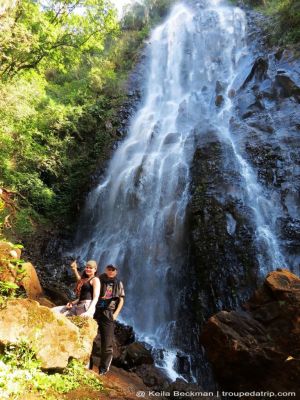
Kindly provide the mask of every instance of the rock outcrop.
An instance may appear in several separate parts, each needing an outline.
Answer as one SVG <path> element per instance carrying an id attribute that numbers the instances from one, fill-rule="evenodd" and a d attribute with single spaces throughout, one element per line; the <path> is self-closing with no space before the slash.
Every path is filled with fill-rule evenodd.
<path id="1" fill-rule="evenodd" d="M 75 358 L 87 364 L 92 350 L 93 341 L 97 332 L 97 322 L 90 318 L 76 317 L 69 318 L 54 313 L 47 307 L 41 306 L 36 301 L 28 299 L 16 299 L 8 301 L 6 307 L 0 310 L 0 344 L 17 343 L 23 339 L 31 347 L 35 350 L 37 357 L 41 362 L 41 367 L 45 369 L 54 369 L 66 367 L 70 358 Z"/>
<path id="2" fill-rule="evenodd" d="M 277 392 L 288 391 L 300 391 L 300 279 L 287 270 L 280 270 L 269 273 L 264 284 L 245 305 L 245 311 L 221 311 L 209 319 L 203 331 L 201 339 L 206 349 L 208 357 L 212 364 L 218 381 L 224 389 L 238 391 L 247 391 L 260 390 Z"/>
<path id="3" fill-rule="evenodd" d="M 299 270 L 300 204 L 299 188 L 300 182 L 299 134 L 300 128 L 299 108 L 300 72 L 300 61 L 291 50 L 265 47 L 262 27 L 266 25 L 265 17 L 247 9 L 248 52 L 243 59 L 239 73 L 229 91 L 221 81 L 216 89 L 216 103 L 219 104 L 219 94 L 230 97 L 232 104 L 229 132 L 235 146 L 234 150 L 229 141 L 223 139 L 217 126 L 208 121 L 197 128 L 199 138 L 191 169 L 191 199 L 188 209 L 187 229 L 189 242 L 189 261 L 181 296 L 183 305 L 180 315 L 182 320 L 178 327 L 193 326 L 189 340 L 183 329 L 179 336 L 186 344 L 184 350 L 193 349 L 192 360 L 194 374 L 201 380 L 206 371 L 198 370 L 204 361 L 204 357 L 196 358 L 202 351 L 196 338 L 207 318 L 218 311 L 237 309 L 252 295 L 258 283 L 259 270 L 271 270 L 277 267 L 289 268 L 297 274 Z M 285 262 L 274 264 L 273 253 L 269 251 L 268 239 L 262 241 L 257 228 L 255 213 L 256 201 L 284 257 Z M 251 170 L 259 195 L 252 202 L 248 200 L 248 190 L 251 185 L 246 184 L 242 169 L 237 160 L 235 150 L 240 154 Z"/>
<path id="4" fill-rule="evenodd" d="M 52 307 L 54 304 L 48 299 L 46 297 L 41 285 L 35 268 L 31 263 L 20 261 L 21 253 L 21 249 L 8 242 L 0 241 L 0 281 L 10 282 L 18 285 L 20 289 L 24 291 L 29 299 L 32 299 L 37 301 L 44 306 Z"/>

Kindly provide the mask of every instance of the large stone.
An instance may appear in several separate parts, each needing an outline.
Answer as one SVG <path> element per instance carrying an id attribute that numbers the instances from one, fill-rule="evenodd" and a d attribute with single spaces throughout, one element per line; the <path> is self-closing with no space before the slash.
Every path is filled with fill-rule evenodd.
<path id="1" fill-rule="evenodd" d="M 134 342 L 124 347 L 121 353 L 118 358 L 114 360 L 114 364 L 125 369 L 130 369 L 137 366 L 145 364 L 153 364 L 154 362 L 152 355 L 150 350 L 146 349 L 142 343 L 138 342 Z"/>
<path id="2" fill-rule="evenodd" d="M 249 74 L 245 80 L 242 86 L 243 90 L 249 83 L 254 81 L 255 82 L 264 80 L 267 77 L 268 63 L 267 59 L 260 57 L 258 57 L 254 62 L 251 70 Z"/>
<path id="3" fill-rule="evenodd" d="M 8 301 L 6 308 L 0 310 L 0 343 L 4 344 L 11 343 L 15 343 L 25 339 L 36 352 L 37 357 L 41 362 L 42 369 L 53 369 L 66 367 L 70 358 L 76 359 L 85 363 L 88 362 L 92 349 L 92 344 L 97 332 L 97 324 L 92 318 L 75 317 L 69 319 L 62 315 L 56 314 L 46 307 L 39 305 L 36 301 L 28 299 L 18 299 Z"/>
<path id="4" fill-rule="evenodd" d="M 296 275 L 292 273 L 288 270 L 278 270 L 268 274 L 265 283 L 272 291 L 274 296 L 278 296 L 278 293 L 291 293 L 294 297 L 299 299 L 300 291 L 300 279 Z"/>
<path id="5" fill-rule="evenodd" d="M 220 384 L 224 389 L 237 391 L 266 390 L 275 392 L 282 391 L 295 391 L 300 390 L 300 291 L 300 279 L 289 271 L 285 270 L 280 270 L 269 273 L 264 284 L 244 307 L 248 312 L 224 311 L 220 312 L 210 318 L 206 325 L 201 338 Z"/>
<path id="6" fill-rule="evenodd" d="M 22 266 L 25 272 L 25 276 L 22 280 L 22 284 L 25 290 L 28 297 L 34 300 L 36 300 L 43 296 L 43 290 L 42 288 L 34 266 L 30 263 L 24 263 Z"/>
<path id="7" fill-rule="evenodd" d="M 282 95 L 286 97 L 295 96 L 299 101 L 300 92 L 299 79 L 299 77 L 297 81 L 291 73 L 284 71 L 278 71 L 277 75 L 276 76 L 276 82 L 282 89 Z"/>
<path id="8" fill-rule="evenodd" d="M 171 380 L 164 371 L 164 370 L 156 367 L 152 364 L 144 364 L 134 368 L 134 372 L 140 377 L 141 377 L 145 385 L 151 388 L 151 389 L 159 391 L 160 390 L 166 389 L 166 388 L 171 382 Z"/>
<path id="9" fill-rule="evenodd" d="M 30 262 L 23 263 L 19 262 L 21 256 L 21 252 L 20 248 L 16 248 L 12 243 L 0 241 L 0 280 L 16 283 L 21 288 L 25 291 L 28 298 L 38 301 L 41 304 L 48 307 L 53 307 L 54 304 L 48 299 L 46 298 L 34 266 Z"/>
<path id="10" fill-rule="evenodd" d="M 130 344 L 134 342 L 135 340 L 135 334 L 132 327 L 127 325 L 122 324 L 117 321 L 116 320 L 115 327 L 115 340 L 117 344 L 116 345 L 120 347 L 121 346 L 125 346 Z"/>

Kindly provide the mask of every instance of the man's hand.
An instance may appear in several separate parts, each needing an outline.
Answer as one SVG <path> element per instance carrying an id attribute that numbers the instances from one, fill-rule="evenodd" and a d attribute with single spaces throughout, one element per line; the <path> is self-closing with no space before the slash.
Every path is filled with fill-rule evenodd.
<path id="1" fill-rule="evenodd" d="M 120 312 L 124 304 L 124 298 L 122 297 L 120 297 L 119 302 L 117 308 L 114 312 L 112 317 L 114 322 L 117 319 Z"/>
<path id="2" fill-rule="evenodd" d="M 113 313 L 112 317 L 114 321 L 117 319 L 118 315 L 118 313 Z"/>
<path id="3" fill-rule="evenodd" d="M 67 309 L 71 309 L 73 307 L 73 303 L 72 302 L 68 302 L 66 306 Z"/>

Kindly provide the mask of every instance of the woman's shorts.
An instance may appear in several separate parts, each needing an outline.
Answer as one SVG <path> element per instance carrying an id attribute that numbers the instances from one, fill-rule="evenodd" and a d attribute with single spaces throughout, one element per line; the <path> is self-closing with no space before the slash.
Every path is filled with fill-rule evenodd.
<path id="1" fill-rule="evenodd" d="M 76 304 L 71 308 L 67 308 L 66 306 L 62 306 L 52 307 L 54 308 L 50 309 L 56 313 L 59 313 L 64 315 L 67 316 L 78 316 L 82 314 L 87 311 L 90 305 L 92 300 L 83 300 Z"/>

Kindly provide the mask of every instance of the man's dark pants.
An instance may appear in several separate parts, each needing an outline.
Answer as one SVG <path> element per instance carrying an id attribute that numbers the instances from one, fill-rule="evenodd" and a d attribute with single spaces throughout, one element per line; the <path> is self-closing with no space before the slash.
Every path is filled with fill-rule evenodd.
<path id="1" fill-rule="evenodd" d="M 111 319 L 104 315 L 102 311 L 96 310 L 94 318 L 97 321 L 100 334 L 101 342 L 100 366 L 100 370 L 108 370 L 110 366 L 112 360 L 113 354 L 113 344 L 114 332 L 115 322 Z"/>

